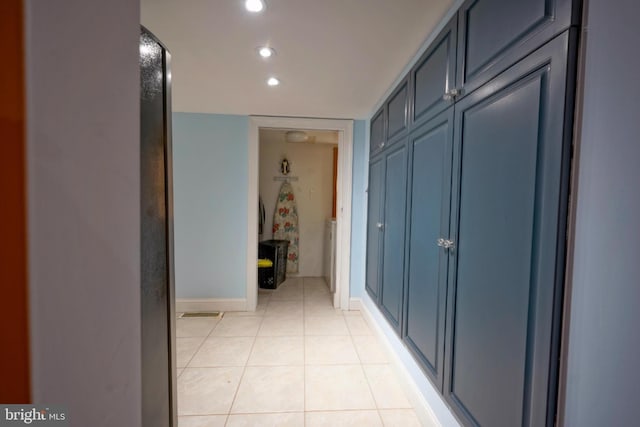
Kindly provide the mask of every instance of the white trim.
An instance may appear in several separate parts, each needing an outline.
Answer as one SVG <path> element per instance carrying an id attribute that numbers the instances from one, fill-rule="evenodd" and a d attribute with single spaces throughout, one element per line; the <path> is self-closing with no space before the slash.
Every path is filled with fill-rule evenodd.
<path id="1" fill-rule="evenodd" d="M 247 306 L 247 300 L 245 299 L 208 298 L 186 299 L 178 298 L 176 301 L 176 312 L 195 312 L 218 311 L 244 311 Z"/>
<path id="2" fill-rule="evenodd" d="M 362 311 L 362 302 L 360 298 L 350 298 L 349 309 L 349 310 L 356 311 Z"/>
<path id="3" fill-rule="evenodd" d="M 255 311 L 257 304 L 257 274 L 258 244 L 257 240 L 258 232 L 258 199 L 259 177 L 259 130 L 254 119 L 250 117 L 249 124 L 248 147 L 248 201 L 247 206 L 248 210 L 247 221 L 247 249 L 246 272 L 246 311 Z"/>
<path id="4" fill-rule="evenodd" d="M 352 181 L 353 135 L 353 120 L 324 119 L 281 117 L 251 116 L 249 122 L 249 169 L 247 247 L 247 311 L 254 311 L 257 303 L 257 273 L 256 265 L 258 240 L 257 225 L 258 197 L 259 187 L 258 175 L 259 167 L 259 128 L 333 130 L 339 132 L 339 142 L 338 147 L 339 159 L 337 193 L 337 235 L 336 268 L 336 291 L 334 295 L 334 306 L 338 308 L 342 307 L 346 309 L 349 305 L 350 285 L 351 216 Z"/>
<path id="5" fill-rule="evenodd" d="M 398 378 L 400 383 L 415 411 L 422 425 L 431 426 L 442 426 L 442 424 L 435 414 L 428 402 L 409 372 L 399 357 L 396 349 L 382 329 L 379 323 L 375 320 L 376 316 L 372 313 L 366 303 L 361 300 L 360 310 L 363 317 L 378 339 L 382 343 L 385 353 L 390 360 L 392 367 Z"/>

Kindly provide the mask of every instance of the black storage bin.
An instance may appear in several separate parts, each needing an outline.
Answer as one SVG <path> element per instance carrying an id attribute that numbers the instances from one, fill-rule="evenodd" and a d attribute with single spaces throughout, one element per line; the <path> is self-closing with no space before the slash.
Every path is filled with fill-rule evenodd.
<path id="1" fill-rule="evenodd" d="M 258 268 L 258 279 L 260 288 L 275 289 L 286 279 L 286 267 L 288 251 L 288 240 L 267 240 L 259 243 L 258 257 L 261 259 L 268 259 L 273 262 L 273 266 L 266 268 Z"/>

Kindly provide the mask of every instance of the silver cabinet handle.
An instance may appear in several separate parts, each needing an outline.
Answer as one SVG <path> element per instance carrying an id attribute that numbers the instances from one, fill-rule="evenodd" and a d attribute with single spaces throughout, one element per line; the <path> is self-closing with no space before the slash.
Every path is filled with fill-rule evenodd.
<path id="1" fill-rule="evenodd" d="M 454 88 L 448 91 L 443 95 L 443 99 L 446 101 L 454 101 L 456 97 L 458 97 L 461 93 L 460 89 Z"/>
<path id="2" fill-rule="evenodd" d="M 381 230 L 384 228 L 384 224 L 382 223 L 377 223 L 377 228 Z"/>
<path id="3" fill-rule="evenodd" d="M 454 249 L 455 245 L 453 241 L 451 240 L 446 239 L 442 238 L 439 238 L 437 241 L 437 245 L 440 247 L 444 248 L 445 250 Z"/>

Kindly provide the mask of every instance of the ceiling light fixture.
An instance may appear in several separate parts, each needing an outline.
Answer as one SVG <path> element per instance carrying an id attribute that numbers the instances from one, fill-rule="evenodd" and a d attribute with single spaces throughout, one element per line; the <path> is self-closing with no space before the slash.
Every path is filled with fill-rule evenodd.
<path id="1" fill-rule="evenodd" d="M 291 131 L 287 131 L 285 134 L 285 138 L 286 142 L 293 143 L 297 143 L 306 142 L 310 139 L 309 138 L 308 134 L 304 131 L 298 130 L 295 130 Z"/>
<path id="2" fill-rule="evenodd" d="M 280 80 L 278 78 L 274 77 L 270 77 L 267 81 L 267 84 L 270 86 L 277 86 L 280 84 Z"/>
<path id="3" fill-rule="evenodd" d="M 246 0 L 245 3 L 245 7 L 248 11 L 253 12 L 255 13 L 260 12 L 265 8 L 265 4 L 263 0 Z"/>
<path id="4" fill-rule="evenodd" d="M 265 59 L 275 55 L 275 50 L 269 47 L 266 46 L 258 48 L 258 52 L 261 57 Z"/>

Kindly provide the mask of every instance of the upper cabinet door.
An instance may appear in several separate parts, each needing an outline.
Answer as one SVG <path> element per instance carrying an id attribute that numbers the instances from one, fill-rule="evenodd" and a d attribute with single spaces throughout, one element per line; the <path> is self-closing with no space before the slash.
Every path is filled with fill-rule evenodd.
<path id="1" fill-rule="evenodd" d="M 450 251 L 449 292 L 444 396 L 465 425 L 482 426 L 538 426 L 553 425 L 556 380 L 554 374 L 558 355 L 557 346 L 563 274 L 568 156 L 571 139 L 570 118 L 573 110 L 565 111 L 565 105 L 572 105 L 571 86 L 567 86 L 567 52 L 570 48 L 569 33 L 564 33 L 455 105 L 454 152 L 454 167 L 462 172 L 453 173 L 452 222 L 454 248 Z"/>
<path id="2" fill-rule="evenodd" d="M 404 341 L 422 366 L 423 370 L 441 391 L 442 387 L 444 364 L 444 339 L 448 256 L 438 239 L 449 239 L 450 197 L 452 160 L 453 122 L 453 106 L 410 134 L 409 223 L 407 229 L 408 250 L 407 259 L 408 278 L 405 299 L 405 334 Z"/>
<path id="3" fill-rule="evenodd" d="M 450 91 L 455 88 L 457 19 L 455 16 L 441 32 L 410 72 L 413 91 L 413 106 L 411 116 L 413 128 L 435 116 L 451 105 L 454 99 L 450 95 Z"/>
<path id="4" fill-rule="evenodd" d="M 392 148 L 385 155 L 385 181 L 383 237 L 382 280 L 380 303 L 383 312 L 396 331 L 400 332 L 404 283 L 404 265 L 406 210 L 407 157 L 407 146 L 406 139 L 396 148 Z"/>
<path id="5" fill-rule="evenodd" d="M 406 77 L 398 86 L 390 96 L 386 104 L 387 120 L 387 134 L 386 141 L 389 143 L 393 143 L 406 134 L 408 127 L 408 105 L 409 85 L 408 80 Z"/>
<path id="6" fill-rule="evenodd" d="M 378 301 L 379 287 L 379 279 L 381 267 L 380 258 L 380 253 L 383 228 L 383 212 L 382 208 L 384 199 L 383 187 L 384 179 L 384 160 L 381 156 L 371 161 L 369 175 L 368 198 L 367 246 L 366 275 L 365 286 L 374 301 Z"/>
<path id="7" fill-rule="evenodd" d="M 458 16 L 458 76 L 457 83 L 462 89 L 462 97 L 468 94 L 569 27 L 572 23 L 572 18 L 578 14 L 572 7 L 573 0 L 467 0 L 460 8 Z"/>
<path id="8" fill-rule="evenodd" d="M 375 153 L 384 148 L 385 144 L 384 108 L 381 108 L 373 117 L 371 120 L 370 129 L 370 153 Z"/>

